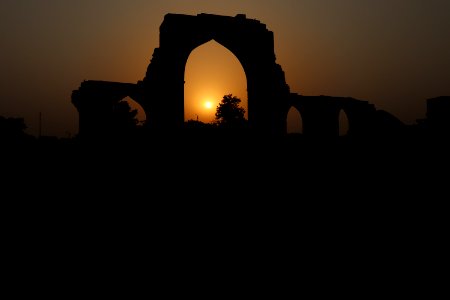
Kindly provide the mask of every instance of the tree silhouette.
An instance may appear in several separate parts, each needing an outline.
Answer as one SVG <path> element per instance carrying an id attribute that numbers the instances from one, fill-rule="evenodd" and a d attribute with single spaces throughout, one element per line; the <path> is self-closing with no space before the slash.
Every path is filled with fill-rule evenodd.
<path id="1" fill-rule="evenodd" d="M 31 138 L 31 136 L 24 132 L 27 128 L 23 118 L 7 118 L 0 115 L 0 140 L 13 141 L 18 141 Z"/>
<path id="2" fill-rule="evenodd" d="M 244 116 L 245 112 L 245 109 L 239 106 L 241 99 L 230 94 L 224 96 L 216 110 L 215 117 L 215 122 L 219 127 L 230 128 L 241 128 L 245 126 L 247 122 Z"/>
<path id="3" fill-rule="evenodd" d="M 133 130 L 137 128 L 139 122 L 137 118 L 138 113 L 137 109 L 132 110 L 128 102 L 126 101 L 121 101 L 114 105 L 112 118 L 114 130 L 120 132 L 127 132 Z"/>

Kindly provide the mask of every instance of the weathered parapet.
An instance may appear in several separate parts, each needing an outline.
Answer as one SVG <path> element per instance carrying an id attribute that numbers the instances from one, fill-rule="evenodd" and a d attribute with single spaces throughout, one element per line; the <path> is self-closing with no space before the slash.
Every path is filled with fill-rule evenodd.
<path id="1" fill-rule="evenodd" d="M 450 96 L 442 96 L 440 97 L 432 98 L 427 100 L 427 114 L 426 125 L 429 132 L 434 135 L 443 135 L 447 137 L 450 136 Z"/>
<path id="2" fill-rule="evenodd" d="M 128 96 L 139 102 L 141 92 L 136 84 L 99 81 L 83 81 L 79 89 L 72 92 L 72 102 L 79 112 L 79 135 L 84 138 L 94 137 L 99 138 L 108 134 L 111 128 L 114 105 L 123 99 Z"/>

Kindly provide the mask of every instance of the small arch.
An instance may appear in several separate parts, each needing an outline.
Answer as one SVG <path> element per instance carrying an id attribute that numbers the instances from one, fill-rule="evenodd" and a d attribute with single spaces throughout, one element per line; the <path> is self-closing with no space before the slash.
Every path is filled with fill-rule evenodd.
<path id="1" fill-rule="evenodd" d="M 144 126 L 147 121 L 147 117 L 145 111 L 142 106 L 131 98 L 127 96 L 119 102 L 126 101 L 132 110 L 137 110 L 137 114 L 136 117 L 138 121 L 138 126 Z"/>
<path id="2" fill-rule="evenodd" d="M 338 130 L 339 134 L 340 137 L 345 136 L 348 134 L 349 130 L 349 120 L 346 112 L 342 109 L 341 109 L 339 113 L 339 132 Z"/>
<path id="3" fill-rule="evenodd" d="M 184 107 L 184 117 L 185 121 L 196 120 L 207 123 L 214 121 L 216 109 L 224 95 L 232 94 L 242 100 L 240 106 L 245 109 L 245 118 L 248 119 L 248 111 L 247 78 L 243 66 L 235 55 L 228 49 L 214 40 L 212 40 L 194 49 L 190 54 L 185 66 Z"/>
<path id="4" fill-rule="evenodd" d="M 289 111 L 287 117 L 287 133 L 290 134 L 303 134 L 303 119 L 299 110 L 293 106 L 292 106 Z"/>

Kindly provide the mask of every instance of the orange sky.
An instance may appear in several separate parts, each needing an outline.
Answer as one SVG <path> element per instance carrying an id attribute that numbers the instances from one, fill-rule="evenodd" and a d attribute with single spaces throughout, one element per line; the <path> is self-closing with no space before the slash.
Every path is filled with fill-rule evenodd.
<path id="1" fill-rule="evenodd" d="M 238 97 L 242 100 L 241 105 L 246 111 L 246 117 L 248 117 L 247 96 L 247 81 L 245 73 L 242 66 L 238 60 L 231 52 L 215 41 L 211 41 L 199 47 L 192 52 L 186 65 L 185 74 L 185 120 L 198 119 L 203 122 L 210 122 L 214 120 L 215 114 L 215 109 L 224 95 L 231 94 Z M 212 103 L 212 108 L 209 109 L 204 106 L 206 102 Z"/>
<path id="2" fill-rule="evenodd" d="M 160 0 L 45 0 L 1 0 L 0 5 L 0 35 L 1 45 L 0 66 L 0 115 L 11 117 L 24 117 L 30 133 L 37 134 L 39 112 L 43 112 L 43 134 L 63 136 L 76 134 L 78 127 L 78 113 L 69 100 L 71 93 L 84 79 L 126 82 L 136 82 L 143 79 L 153 51 L 159 44 L 159 27 L 166 13 L 184 13 L 188 14 L 209 13 L 233 16 L 241 12 L 264 23 L 274 32 L 277 61 L 283 68 L 291 91 L 306 95 L 350 96 L 373 103 L 377 108 L 386 110 L 409 124 L 425 116 L 425 99 L 441 95 L 450 95 L 450 0 L 245 0 L 214 1 Z M 219 101 L 224 94 L 232 93 L 246 101 L 246 81 L 241 66 L 229 51 L 212 43 L 200 47 L 193 52 L 186 67 L 186 82 L 185 117 L 209 121 L 214 117 L 213 111 L 204 109 L 201 104 L 208 99 Z"/>

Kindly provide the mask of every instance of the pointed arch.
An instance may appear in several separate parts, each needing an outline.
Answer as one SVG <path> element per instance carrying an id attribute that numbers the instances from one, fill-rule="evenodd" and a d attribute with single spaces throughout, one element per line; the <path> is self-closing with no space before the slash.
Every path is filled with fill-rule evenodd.
<path id="1" fill-rule="evenodd" d="M 215 114 L 215 110 L 224 95 L 232 94 L 242 100 L 241 105 L 246 111 L 246 117 L 248 120 L 248 111 L 247 78 L 246 74 L 242 65 L 235 55 L 228 49 L 214 40 L 210 40 L 196 48 L 191 52 L 185 65 L 184 78 L 185 83 L 184 90 L 184 117 L 185 121 L 192 120 L 197 120 L 208 123 L 214 120 Z"/>
<path id="2" fill-rule="evenodd" d="M 339 136 L 345 136 L 348 134 L 349 128 L 349 119 L 346 112 L 345 113 L 344 109 L 341 109 L 339 113 L 339 131 Z"/>
<path id="3" fill-rule="evenodd" d="M 303 134 L 303 119 L 299 110 L 293 106 L 289 109 L 289 111 L 287 117 L 287 133 L 290 134 Z"/>

